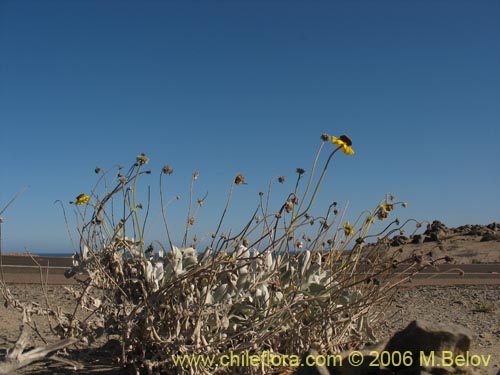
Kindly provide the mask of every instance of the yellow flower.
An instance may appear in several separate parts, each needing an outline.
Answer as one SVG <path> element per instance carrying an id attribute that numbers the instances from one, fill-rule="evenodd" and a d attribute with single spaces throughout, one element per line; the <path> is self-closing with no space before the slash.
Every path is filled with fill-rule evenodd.
<path id="1" fill-rule="evenodd" d="M 86 204 L 89 202 L 90 198 L 89 196 L 84 194 L 81 194 L 77 196 L 76 200 L 75 205 L 79 205 Z"/>
<path id="2" fill-rule="evenodd" d="M 344 233 L 347 237 L 348 236 L 352 235 L 354 231 L 354 227 L 350 225 L 351 224 L 347 221 L 343 226 Z"/>
<path id="3" fill-rule="evenodd" d="M 394 204 L 388 203 L 386 204 L 384 204 L 380 206 L 381 209 L 388 212 L 392 211 L 394 208 Z"/>
<path id="4" fill-rule="evenodd" d="M 338 138 L 334 136 L 331 137 L 332 143 L 336 144 L 336 145 L 340 147 L 345 154 L 350 155 L 354 154 L 354 151 L 351 146 L 352 146 L 352 142 L 350 138 L 346 135 L 342 135 Z"/>

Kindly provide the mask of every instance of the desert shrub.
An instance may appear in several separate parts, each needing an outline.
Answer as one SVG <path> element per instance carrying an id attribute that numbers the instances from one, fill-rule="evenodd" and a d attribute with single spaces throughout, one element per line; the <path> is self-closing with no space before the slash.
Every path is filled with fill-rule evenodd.
<path id="1" fill-rule="evenodd" d="M 284 182 L 284 176 L 272 181 L 266 194 L 260 192 L 256 208 L 245 225 L 225 233 L 220 230 L 230 205 L 233 189 L 246 181 L 243 175 L 236 175 L 230 186 L 228 201 L 208 244 L 201 249 L 188 245 L 189 234 L 204 198 L 189 207 L 183 241 L 176 247 L 171 238 L 169 220 L 186 220 L 168 217 L 165 207 L 165 180 L 173 178 L 171 167 L 165 166 L 160 172 L 159 192 L 165 228 L 165 241 L 145 239 L 145 226 L 150 209 L 148 194 L 141 193 L 142 180 L 152 173 L 147 169 L 148 157 L 141 153 L 129 169 L 96 170 L 100 177 L 91 193 L 79 195 L 74 202 L 78 219 L 79 250 L 75 252 L 73 268 L 66 275 L 87 274 L 77 293 L 80 305 L 92 313 L 88 319 L 79 322 L 74 313 L 63 327 L 63 336 L 76 336 L 90 342 L 104 335 L 121 342 L 121 350 L 117 355 L 123 366 L 134 366 L 139 372 L 194 373 L 214 373 L 216 365 L 206 361 L 177 363 L 175 355 L 203 355 L 216 361 L 227 354 L 248 353 L 300 354 L 312 346 L 326 353 L 334 353 L 373 340 L 372 327 L 378 317 L 375 308 L 401 281 L 391 271 L 397 264 L 389 258 L 379 256 L 387 248 L 383 239 L 401 230 L 405 224 L 393 219 L 379 234 L 369 235 L 369 229 L 374 222 L 387 219 L 396 205 L 405 205 L 388 195 L 370 211 L 364 211 L 352 225 L 344 220 L 344 212 L 332 201 L 319 216 L 314 216 L 310 211 L 333 157 L 341 151 L 346 155 L 354 154 L 348 136 L 334 137 L 324 134 L 309 174 L 298 168 L 293 188 L 285 200 L 273 206 L 270 187 L 276 182 Z M 262 363 L 258 366 L 218 367 L 218 372 L 269 373 L 277 369 Z M 364 246 L 369 238 L 379 238 L 376 245 Z M 324 148 L 329 148 L 326 160 L 321 157 Z M 138 196 L 146 196 L 146 201 L 139 201 Z M 281 363 L 281 368 L 291 364 Z"/>

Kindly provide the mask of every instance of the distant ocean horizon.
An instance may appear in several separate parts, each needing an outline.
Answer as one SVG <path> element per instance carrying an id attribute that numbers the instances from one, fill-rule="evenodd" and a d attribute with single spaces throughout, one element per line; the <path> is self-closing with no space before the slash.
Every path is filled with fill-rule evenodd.
<path id="1" fill-rule="evenodd" d="M 45 252 L 36 253 L 36 255 L 40 256 L 57 257 L 71 257 L 73 256 L 73 252 L 51 252 L 43 253 Z"/>
<path id="2" fill-rule="evenodd" d="M 27 256 L 30 254 L 36 256 L 57 257 L 71 257 L 73 256 L 73 252 L 38 252 L 34 251 L 36 252 L 3 252 L 4 257 L 5 256 L 12 255 L 20 255 Z"/>

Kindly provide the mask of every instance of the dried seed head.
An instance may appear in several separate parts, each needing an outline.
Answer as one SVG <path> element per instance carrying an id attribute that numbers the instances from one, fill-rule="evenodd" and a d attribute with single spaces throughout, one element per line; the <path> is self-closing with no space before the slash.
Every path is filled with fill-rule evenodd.
<path id="1" fill-rule="evenodd" d="M 101 170 L 101 168 L 97 167 L 96 167 L 94 171 L 97 175 Z"/>
<path id="2" fill-rule="evenodd" d="M 142 203 L 140 203 L 136 206 L 138 207 L 136 208 L 143 209 L 143 207 Z"/>
<path id="3" fill-rule="evenodd" d="M 407 208 L 408 205 L 407 202 L 402 202 L 401 204 L 403 208 Z"/>
<path id="4" fill-rule="evenodd" d="M 302 249 L 304 247 L 304 243 L 300 241 L 299 240 L 296 244 L 296 246 L 298 249 Z"/>
<path id="5" fill-rule="evenodd" d="M 193 180 L 197 180 L 199 176 L 199 174 L 196 170 L 193 174 Z"/>
<path id="6" fill-rule="evenodd" d="M 324 132 L 321 136 L 321 140 L 325 142 L 329 141 L 331 137 L 329 137 L 331 136 L 325 133 Z"/>
<path id="7" fill-rule="evenodd" d="M 165 174 L 171 175 L 173 173 L 173 169 L 168 165 L 166 165 L 162 168 L 162 172 Z"/>
<path id="8" fill-rule="evenodd" d="M 279 176 L 278 178 L 278 182 L 280 183 L 284 183 L 286 178 L 285 176 Z"/>
<path id="9" fill-rule="evenodd" d="M 188 224 L 191 225 L 193 225 L 195 221 L 195 218 L 194 217 L 190 217 L 188 220 Z"/>
<path id="10" fill-rule="evenodd" d="M 151 174 L 153 172 L 151 170 L 147 170 L 143 173 L 147 174 Z"/>
<path id="11" fill-rule="evenodd" d="M 146 164 L 149 162 L 149 158 L 143 153 L 142 153 L 136 157 L 137 162 L 141 165 Z"/>
<path id="12" fill-rule="evenodd" d="M 247 184 L 247 183 L 244 176 L 241 174 L 237 174 L 239 175 L 236 175 L 234 182 L 237 185 L 243 184 Z"/>
<path id="13" fill-rule="evenodd" d="M 294 205 L 292 201 L 291 200 L 287 200 L 287 201 L 284 206 L 284 208 L 287 213 L 291 213 L 293 211 Z"/>
<path id="14" fill-rule="evenodd" d="M 305 172 L 306 171 L 302 168 L 298 168 L 297 167 L 296 172 L 299 176 L 304 174 Z"/>

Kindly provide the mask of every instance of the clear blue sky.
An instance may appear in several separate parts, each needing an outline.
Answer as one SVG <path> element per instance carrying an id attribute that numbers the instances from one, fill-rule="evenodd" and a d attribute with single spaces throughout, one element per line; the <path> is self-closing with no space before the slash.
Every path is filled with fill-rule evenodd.
<path id="1" fill-rule="evenodd" d="M 202 236 L 214 230 L 234 174 L 242 172 L 250 183 L 236 190 L 229 220 L 235 224 L 249 216 L 271 177 L 287 175 L 287 185 L 275 188 L 277 197 L 291 190 L 297 166 L 309 169 L 322 133 L 351 135 L 355 156 L 339 155 L 326 178 L 317 209 L 334 200 L 344 205 L 349 201 L 349 215 L 354 218 L 362 209 L 374 207 L 387 191 L 408 202 L 409 208 L 398 211 L 400 218 L 439 219 L 449 226 L 500 221 L 500 144 L 500 1 L 431 0 L 427 1 L 90 1 L 0 1 L 0 210 L 23 185 L 30 187 L 3 215 L 3 251 L 49 252 L 71 250 L 61 210 L 53 201 L 64 201 L 70 218 L 74 218 L 69 203 L 79 193 L 88 192 L 96 180 L 93 168 L 132 163 L 139 152 L 149 155 L 154 175 L 144 181 L 157 191 L 158 172 L 165 163 L 175 168 L 166 197 L 183 196 L 168 208 L 175 238 L 181 238 L 190 176 L 195 169 L 201 174 L 195 189 L 195 198 L 210 193 L 194 230 Z M 159 206 L 150 209 L 153 223 Z"/>

